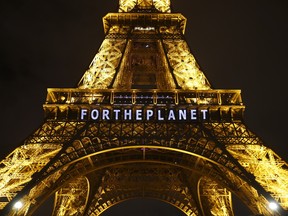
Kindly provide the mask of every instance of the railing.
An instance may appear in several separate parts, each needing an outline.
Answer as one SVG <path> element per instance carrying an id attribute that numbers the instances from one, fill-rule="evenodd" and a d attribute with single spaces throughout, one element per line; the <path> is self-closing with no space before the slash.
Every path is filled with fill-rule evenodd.
<path id="1" fill-rule="evenodd" d="M 235 105 L 242 106 L 241 91 L 239 90 L 184 90 L 163 91 L 161 90 L 145 90 L 133 89 L 125 91 L 112 89 L 103 90 L 95 89 L 61 88 L 49 88 L 46 101 L 46 104 L 108 104 L 112 105 L 115 104 L 119 105 L 136 104 L 145 104 L 150 105 L 169 104 L 182 105 L 186 104 L 197 105 L 211 105 L 224 106 Z"/>
<path id="2" fill-rule="evenodd" d="M 182 14 L 178 13 L 124 13 L 108 13 L 107 15 L 103 17 L 104 32 L 107 33 L 110 27 L 114 25 L 133 26 L 149 26 L 153 27 L 154 26 L 179 26 L 183 34 L 185 31 L 186 23 L 186 19 Z"/>

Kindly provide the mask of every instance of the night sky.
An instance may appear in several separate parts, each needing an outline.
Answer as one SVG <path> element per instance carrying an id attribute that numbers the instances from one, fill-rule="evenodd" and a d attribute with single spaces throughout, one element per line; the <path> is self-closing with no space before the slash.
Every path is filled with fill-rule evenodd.
<path id="1" fill-rule="evenodd" d="M 227 0 L 216 1 L 190 0 L 173 0 L 172 5 L 173 12 L 180 12 L 188 19 L 185 36 L 192 53 L 214 89 L 241 89 L 243 101 L 246 107 L 245 114 L 245 122 L 252 131 L 261 137 L 266 146 L 271 148 L 284 159 L 288 162 L 287 129 L 287 80 L 288 20 L 288 0 L 243 0 L 239 1 Z M 1 0 L 0 5 L 0 62 L 1 130 L 1 147 L 0 158 L 4 157 L 23 141 L 30 134 L 41 125 L 44 116 L 42 106 L 45 101 L 47 88 L 54 88 L 75 87 L 92 60 L 104 38 L 102 18 L 107 12 L 117 12 L 118 0 L 92 0 L 78 1 L 74 0 L 40 1 L 33 0 L 21 1 L 15 1 Z M 174 216 L 179 215 L 170 210 L 170 214 L 161 212 L 159 206 L 159 211 L 154 209 L 154 215 L 141 210 L 138 216 L 147 215 L 153 216 L 160 215 Z"/>

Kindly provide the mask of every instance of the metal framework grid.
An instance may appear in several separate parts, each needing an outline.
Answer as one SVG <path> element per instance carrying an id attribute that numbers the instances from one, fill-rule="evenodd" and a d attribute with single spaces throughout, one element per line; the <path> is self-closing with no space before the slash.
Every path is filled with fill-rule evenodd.
<path id="1" fill-rule="evenodd" d="M 48 89 L 47 99 L 44 105 L 45 117 L 42 125 L 17 148 L 0 162 L 0 208 L 5 215 L 32 215 L 42 203 L 52 195 L 55 196 L 53 215 L 99 215 L 108 208 L 130 198 L 145 197 L 159 199 L 177 207 L 187 215 L 233 215 L 232 194 L 236 195 L 255 215 L 283 215 L 288 209 L 288 164 L 271 150 L 265 146 L 261 139 L 251 132 L 243 122 L 243 115 L 245 108 L 242 102 L 240 90 L 213 90 L 204 74 L 199 68 L 183 36 L 187 19 L 180 14 L 170 13 L 170 0 L 119 0 L 119 13 L 107 14 L 103 19 L 104 29 L 106 36 L 98 52 L 80 81 L 77 89 Z M 83 109 L 90 111 L 94 109 L 99 110 L 143 110 L 161 111 L 170 110 L 207 110 L 208 119 L 194 121 L 166 120 L 160 121 L 156 118 L 149 120 L 122 119 L 94 120 L 90 117 L 82 118 L 81 113 Z M 144 76 L 155 76 L 155 80 L 139 81 L 136 75 L 141 70 Z M 267 206 L 271 200 L 279 202 L 279 210 L 275 213 Z M 18 209 L 14 208 L 15 203 L 20 201 L 24 205 Z M 137 57 L 145 63 L 133 62 Z M 134 82 L 141 88 L 132 88 Z M 147 60 L 149 60 L 149 72 L 147 68 Z"/>

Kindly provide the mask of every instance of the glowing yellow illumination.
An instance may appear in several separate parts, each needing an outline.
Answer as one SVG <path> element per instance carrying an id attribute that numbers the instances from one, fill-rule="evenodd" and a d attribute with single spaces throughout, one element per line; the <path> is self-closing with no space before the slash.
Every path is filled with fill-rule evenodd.
<path id="1" fill-rule="evenodd" d="M 103 19 L 105 38 L 97 53 L 78 84 L 78 88 L 62 88 L 48 89 L 47 101 L 44 105 L 45 122 L 17 148 L 0 162 L 0 210 L 7 209 L 10 215 L 30 215 L 57 189 L 54 200 L 53 215 L 65 215 L 86 214 L 98 216 L 110 207 L 125 200 L 141 195 L 167 202 L 183 211 L 187 216 L 206 215 L 222 216 L 233 215 L 232 193 L 239 197 L 254 215 L 281 216 L 277 213 L 288 209 L 288 164 L 270 149 L 266 148 L 260 139 L 250 131 L 242 121 L 244 108 L 239 90 L 213 89 L 197 63 L 184 38 L 186 19 L 181 13 L 170 13 L 170 0 L 119 0 L 119 13 L 108 13 Z M 154 111 L 171 110 L 171 120 L 176 119 L 173 109 L 178 112 L 182 120 L 186 119 L 186 106 L 209 112 L 209 122 L 168 122 L 160 114 L 151 122 L 140 120 L 149 120 L 150 111 L 143 115 L 141 106 L 143 110 Z M 105 110 L 102 121 L 95 121 L 99 117 L 84 120 L 82 110 L 99 110 Z M 131 110 L 131 117 L 110 119 L 107 114 L 121 112 Z M 268 198 L 256 189 L 257 181 L 262 189 L 271 195 L 276 202 L 269 202 Z M 32 181 L 35 173 L 38 180 Z M 23 196 L 20 201 L 15 195 Z M 135 122 L 132 116 L 135 110 Z"/>
<path id="2" fill-rule="evenodd" d="M 160 12 L 164 12 L 169 13 L 171 12 L 170 5 L 170 0 L 144 0 L 140 1 L 134 0 L 119 0 L 119 12 L 128 12 L 130 11 L 137 6 L 141 8 L 151 8 L 154 6 Z"/>

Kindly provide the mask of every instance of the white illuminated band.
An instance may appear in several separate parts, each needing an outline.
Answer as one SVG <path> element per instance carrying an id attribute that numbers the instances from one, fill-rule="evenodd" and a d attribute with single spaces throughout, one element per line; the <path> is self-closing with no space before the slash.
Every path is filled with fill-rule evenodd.
<path id="1" fill-rule="evenodd" d="M 166 109 L 168 110 L 160 109 L 145 109 L 147 110 L 139 109 L 93 109 L 89 110 L 87 109 L 81 109 L 80 116 L 80 120 L 101 120 L 105 121 L 114 120 L 118 121 L 119 120 L 133 120 L 140 121 L 144 120 L 148 121 L 151 120 L 166 121 L 164 120 L 171 121 L 190 121 L 203 120 L 207 120 L 208 116 L 208 109 Z"/>

